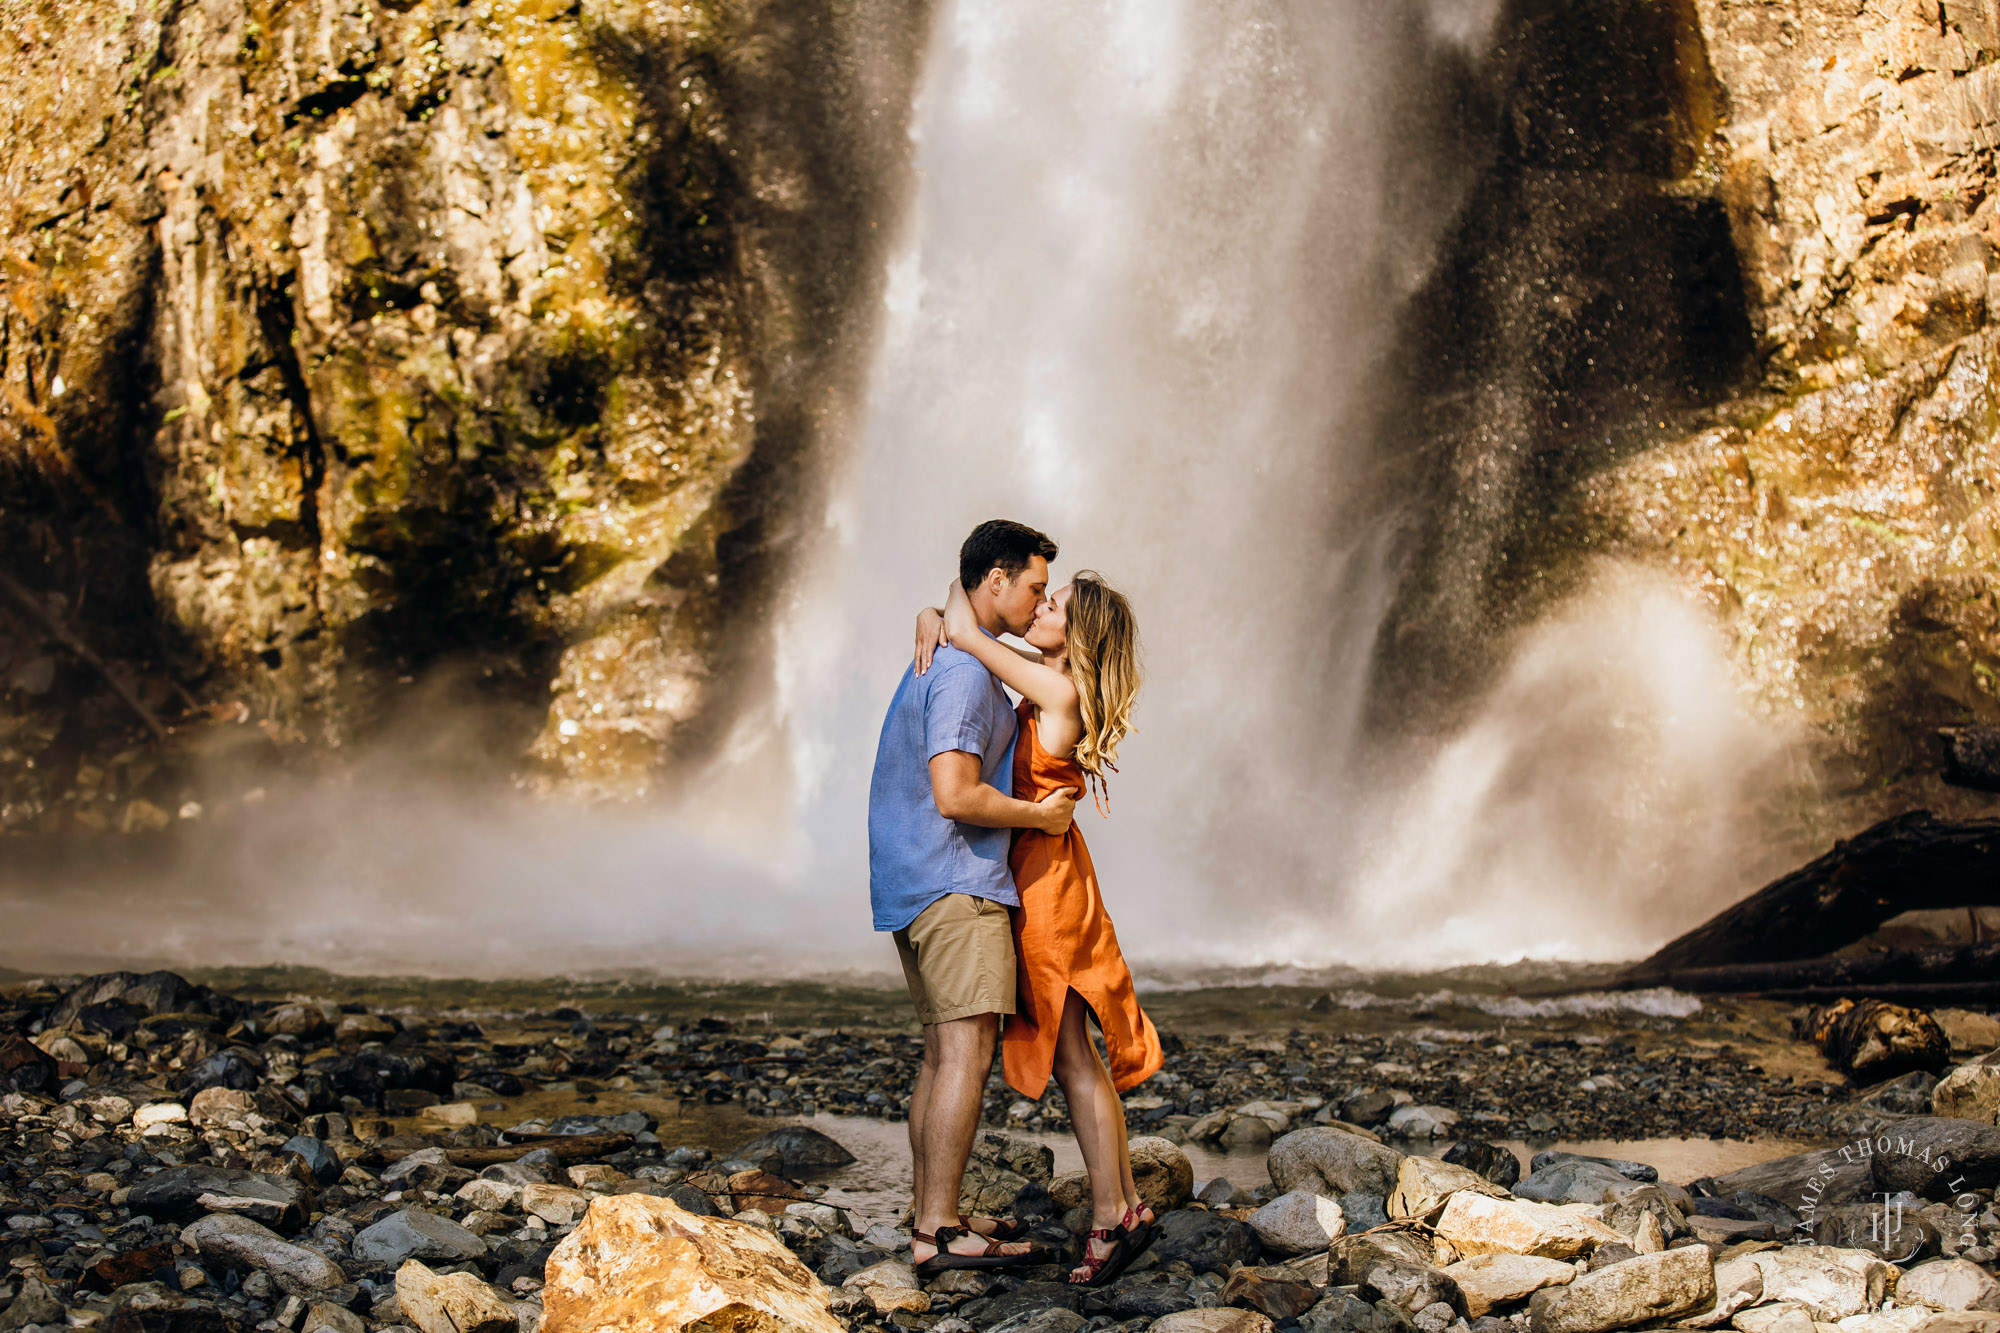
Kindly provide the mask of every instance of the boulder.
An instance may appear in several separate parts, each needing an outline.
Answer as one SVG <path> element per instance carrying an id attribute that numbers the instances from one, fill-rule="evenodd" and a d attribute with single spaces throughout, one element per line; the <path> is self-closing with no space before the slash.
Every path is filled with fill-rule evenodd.
<path id="1" fill-rule="evenodd" d="M 988 1130 L 978 1134 L 962 1178 L 959 1210 L 967 1215 L 1002 1216 L 1008 1213 L 1019 1191 L 1031 1182 L 1046 1186 L 1053 1179 L 1053 1154 L 1049 1148 L 1032 1140 Z"/>
<path id="2" fill-rule="evenodd" d="M 1390 1135 L 1406 1138 L 1435 1138 L 1448 1137 L 1459 1119 L 1457 1113 L 1449 1108 L 1431 1105 L 1404 1104 L 1397 1107 L 1390 1113 L 1383 1130 Z"/>
<path id="3" fill-rule="evenodd" d="M 323 1186 L 336 1183 L 344 1168 L 337 1154 L 323 1141 L 309 1135 L 294 1135 L 279 1148 L 280 1153 L 298 1158 L 317 1183 Z"/>
<path id="4" fill-rule="evenodd" d="M 2000 1126 L 1984 1125 L 1960 1118 L 1913 1117 L 1896 1121 L 1872 1139 L 1866 1161 L 1878 1191 L 1905 1191 L 1936 1201 L 1950 1198 L 1954 1190 L 1987 1189 L 2000 1184 Z"/>
<path id="5" fill-rule="evenodd" d="M 1711 1254 L 1704 1246 L 1688 1246 L 1635 1257 L 1580 1276 L 1569 1284 L 1537 1291 L 1530 1300 L 1530 1322 L 1533 1333 L 1600 1333 L 1674 1318 L 1713 1306 L 1716 1292 Z"/>
<path id="6" fill-rule="evenodd" d="M 1574 1153 L 1551 1149 L 1535 1153 L 1530 1161 L 1530 1171 L 1539 1171 L 1547 1167 L 1567 1162 L 1585 1162 L 1608 1168 L 1626 1178 L 1639 1183 L 1654 1183 L 1658 1181 L 1658 1170 L 1653 1166 L 1635 1161 Z"/>
<path id="7" fill-rule="evenodd" d="M 455 1197 L 477 1210 L 500 1212 L 511 1211 L 519 1207 L 524 1187 L 510 1181 L 480 1177 L 463 1184 L 455 1193 Z"/>
<path id="8" fill-rule="evenodd" d="M 1817 1333 L 1817 1327 L 1810 1311 L 1798 1302 L 1781 1301 L 1751 1306 L 1741 1310 L 1731 1318 L 1731 1326 L 1743 1333 Z"/>
<path id="9" fill-rule="evenodd" d="M 1518 1303 L 1544 1287 L 1567 1284 L 1577 1276 L 1575 1266 L 1557 1259 L 1524 1254 L 1488 1252 L 1478 1254 L 1445 1267 L 1441 1271 L 1456 1282 L 1464 1298 L 1466 1317 L 1475 1319 L 1497 1308 Z"/>
<path id="10" fill-rule="evenodd" d="M 1453 1279 L 1432 1264 L 1384 1257 L 1366 1264 L 1359 1273 L 1358 1293 L 1365 1298 L 1387 1301 L 1402 1310 L 1413 1314 L 1433 1305 L 1444 1304 L 1459 1314 L 1464 1312 L 1464 1296 Z"/>
<path id="11" fill-rule="evenodd" d="M 203 1218 L 181 1231 L 180 1240 L 205 1258 L 224 1264 L 255 1268 L 314 1290 L 346 1283 L 345 1272 L 324 1255 L 286 1241 L 266 1227 L 247 1218 L 219 1214 Z"/>
<path id="12" fill-rule="evenodd" d="M 1595 1249 L 1599 1244 L 1624 1239 L 1618 1231 L 1577 1209 L 1528 1200 L 1496 1198 L 1468 1190 L 1453 1194 L 1435 1223 L 1438 1236 L 1448 1241 L 1461 1256 L 1502 1253 L 1568 1260 Z"/>
<path id="13" fill-rule="evenodd" d="M 1422 1265 L 1429 1264 L 1431 1256 L 1430 1248 L 1408 1231 L 1396 1230 L 1361 1235 L 1349 1234 L 1334 1242 L 1329 1248 L 1325 1282 L 1346 1285 L 1359 1285 L 1367 1268 L 1383 1260 Z"/>
<path id="14" fill-rule="evenodd" d="M 1902 1275 L 1895 1287 L 1896 1298 L 1903 1304 L 1919 1303 L 1933 1310 L 2000 1312 L 2000 1281 L 1978 1265 L 1962 1259 L 1944 1259 L 1916 1265 Z"/>
<path id="15" fill-rule="evenodd" d="M 381 1219 L 358 1233 L 349 1247 L 357 1259 L 397 1267 L 409 1258 L 453 1262 L 484 1257 L 487 1248 L 477 1235 L 450 1219 L 415 1208 L 407 1208 Z"/>
<path id="16" fill-rule="evenodd" d="M 1937 1252 L 1941 1237 L 1936 1225 L 1910 1208 L 1902 1211 L 1885 1230 L 1882 1205 L 1841 1205 L 1818 1210 L 1809 1228 L 1815 1245 L 1868 1252 L 1892 1263 L 1908 1263 Z"/>
<path id="17" fill-rule="evenodd" d="M 1640 1184 L 1608 1164 L 1583 1157 L 1565 1156 L 1539 1167 L 1516 1183 L 1511 1189 L 1518 1197 L 1552 1203 L 1575 1203 L 1600 1204 L 1638 1188 Z"/>
<path id="18" fill-rule="evenodd" d="M 460 1272 L 440 1275 L 415 1259 L 404 1261 L 395 1274 L 395 1295 L 403 1317 L 423 1333 L 516 1333 L 519 1324 L 512 1304 L 476 1275 Z"/>
<path id="19" fill-rule="evenodd" d="M 702 1322 L 744 1333 L 845 1333 L 842 1323 L 829 1312 L 827 1289 L 775 1235 L 755 1226 L 726 1219 L 697 1217 L 668 1200 L 640 1194 L 598 1197 L 579 1226 L 557 1245 L 546 1263 L 541 1333 L 593 1333 L 611 1326 L 633 1333 L 664 1333 Z"/>
<path id="20" fill-rule="evenodd" d="M 1188 1209 L 1160 1216 L 1156 1231 L 1157 1238 L 1150 1250 L 1162 1265 L 1178 1260 L 1187 1263 L 1196 1270 L 1227 1275 L 1235 1265 L 1255 1263 L 1261 1256 L 1261 1243 L 1255 1232 L 1243 1223 L 1217 1214 Z"/>
<path id="21" fill-rule="evenodd" d="M 1244 1222 L 1256 1233 L 1266 1252 L 1287 1257 L 1322 1250 L 1344 1233 L 1345 1224 L 1340 1205 L 1331 1198 L 1296 1189 L 1282 1195 L 1254 1211 Z"/>
<path id="22" fill-rule="evenodd" d="M 932 1298 L 924 1292 L 912 1264 L 893 1259 L 882 1261 L 854 1272 L 844 1280 L 843 1286 L 866 1294 L 876 1313 L 886 1315 L 900 1310 L 919 1314 L 929 1311 Z"/>
<path id="23" fill-rule="evenodd" d="M 1286 1269 L 1244 1267 L 1233 1274 L 1221 1292 L 1223 1306 L 1254 1310 L 1277 1322 L 1294 1319 L 1313 1307 L 1318 1299 L 1318 1292 L 1312 1284 L 1301 1281 Z"/>
<path id="24" fill-rule="evenodd" d="M 1385 1201 L 1390 1218 L 1427 1220 L 1437 1214 L 1454 1194 L 1463 1191 L 1506 1198 L 1508 1191 L 1470 1169 L 1437 1159 L 1409 1155 L 1399 1162 L 1396 1183 Z"/>
<path id="25" fill-rule="evenodd" d="M 1876 1189 L 1868 1160 L 1853 1153 L 1851 1146 L 1846 1150 L 1834 1148 L 1782 1157 L 1695 1182 L 1701 1193 L 1720 1199 L 1734 1199 L 1742 1192 L 1776 1201 L 1795 1211 L 1807 1204 L 1824 1205 L 1868 1201 Z"/>
<path id="26" fill-rule="evenodd" d="M 1443 1160 L 1472 1170 L 1501 1187 L 1510 1189 L 1522 1176 L 1519 1158 L 1509 1149 L 1479 1140 L 1461 1139 L 1452 1144 L 1442 1155 Z"/>
<path id="27" fill-rule="evenodd" d="M 1932 1090 L 1931 1109 L 1936 1117 L 1963 1119 L 1989 1125 L 2000 1124 L 2000 1049 L 1989 1052 L 1950 1071 Z"/>
<path id="28" fill-rule="evenodd" d="M 169 1167 L 133 1186 L 127 1202 L 132 1212 L 176 1220 L 190 1220 L 208 1213 L 235 1213 L 283 1230 L 294 1230 L 305 1223 L 309 1199 L 305 1187 L 293 1177 L 205 1165 Z"/>
<path id="29" fill-rule="evenodd" d="M 1280 1190 L 1304 1189 L 1334 1197 L 1353 1191 L 1387 1197 L 1395 1188 L 1402 1154 L 1379 1143 L 1334 1128 L 1317 1126 L 1295 1130 L 1273 1143 L 1268 1158 L 1268 1171 Z"/>
<path id="30" fill-rule="evenodd" d="M 1325 1292 L 1318 1302 L 1299 1319 L 1299 1328 L 1305 1333 L 1412 1333 L 1413 1325 L 1399 1308 L 1385 1301 L 1371 1303 L 1347 1292 L 1336 1289 Z"/>
<path id="31" fill-rule="evenodd" d="M 1716 1299 L 1710 1307 L 1685 1317 L 1681 1322 L 1688 1327 L 1711 1328 L 1729 1321 L 1736 1313 L 1763 1300 L 1762 1270 L 1748 1257 L 1740 1256 L 1715 1263 Z"/>
<path id="32" fill-rule="evenodd" d="M 59 1290 L 34 1271 L 24 1273 L 17 1293 L 0 1318 L 0 1333 L 15 1333 L 31 1325 L 56 1329 L 66 1328 L 66 1312 Z"/>
<path id="33" fill-rule="evenodd" d="M 1874 1255 L 1860 1251 L 1821 1246 L 1804 1246 L 1765 1251 L 1748 1256 L 1761 1271 L 1764 1302 L 1791 1302 L 1804 1308 L 1815 1321 L 1832 1322 L 1880 1305 L 1891 1273 L 1890 1265 Z"/>
<path id="34" fill-rule="evenodd" d="M 1183 1208 L 1192 1197 L 1194 1180 L 1192 1164 L 1184 1151 L 1170 1140 L 1154 1136 L 1140 1136 L 1130 1140 L 1128 1145 L 1133 1178 L 1142 1199 L 1158 1215 Z"/>
<path id="35" fill-rule="evenodd" d="M 854 1163 L 856 1157 L 830 1136 L 807 1126 L 785 1126 L 758 1137 L 743 1145 L 732 1155 L 747 1160 L 760 1160 L 767 1153 L 776 1152 L 782 1160 L 782 1169 L 789 1172 L 838 1167 Z"/>

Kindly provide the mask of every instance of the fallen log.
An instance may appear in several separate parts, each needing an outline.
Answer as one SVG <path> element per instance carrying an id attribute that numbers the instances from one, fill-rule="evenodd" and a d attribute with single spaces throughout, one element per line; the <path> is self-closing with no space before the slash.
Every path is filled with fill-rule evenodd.
<path id="1" fill-rule="evenodd" d="M 554 1152 L 558 1159 L 565 1162 L 585 1160 L 614 1153 L 631 1146 L 634 1137 L 630 1133 L 583 1135 L 507 1135 L 512 1142 L 491 1147 L 447 1149 L 446 1156 L 452 1165 L 467 1168 L 475 1168 L 516 1160 L 530 1152 L 545 1148 Z"/>
<path id="2" fill-rule="evenodd" d="M 1844 996 L 1910 999 L 1927 993 L 1964 998 L 1976 991 L 2000 991 L 2000 940 L 1975 944 L 1925 949 L 1879 949 L 1844 956 L 1673 969 L 1642 978 L 1624 977 L 1612 989 L 1662 985 L 1690 993 L 1745 994 L 1806 998 L 1808 992 Z"/>
<path id="3" fill-rule="evenodd" d="M 1669 975 L 1690 970 L 1819 958 L 1862 938 L 1888 920 L 1908 910 L 2000 905 L 2000 820 L 1946 821 L 1916 810 L 1884 820 L 1675 939 L 1625 974 L 1621 987 L 1667 984 Z M 1966 979 L 1978 979 L 1978 973 L 1959 973 Z M 1707 989 L 1764 989 L 1715 986 Z"/>

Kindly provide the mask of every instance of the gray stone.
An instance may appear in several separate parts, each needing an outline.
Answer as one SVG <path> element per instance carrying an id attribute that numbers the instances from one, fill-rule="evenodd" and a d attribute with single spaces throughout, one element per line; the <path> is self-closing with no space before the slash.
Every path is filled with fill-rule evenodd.
<path id="1" fill-rule="evenodd" d="M 1156 1230 L 1157 1238 L 1151 1248 L 1159 1263 L 1185 1262 L 1198 1271 L 1227 1274 L 1233 1264 L 1252 1264 L 1261 1257 L 1261 1244 L 1255 1232 L 1243 1223 L 1216 1214 L 1190 1209 L 1166 1214 L 1160 1218 Z"/>
<path id="2" fill-rule="evenodd" d="M 203 1218 L 181 1231 L 181 1240 L 205 1258 L 244 1267 L 254 1268 L 312 1289 L 342 1285 L 347 1276 L 334 1262 L 316 1251 L 290 1243 L 262 1225 L 247 1218 L 219 1214 Z"/>
<path id="3" fill-rule="evenodd" d="M 1322 1250 L 1344 1233 L 1345 1224 L 1340 1205 L 1332 1199 L 1302 1189 L 1286 1193 L 1255 1211 L 1245 1221 L 1258 1237 L 1267 1252 L 1288 1257 Z"/>
<path id="4" fill-rule="evenodd" d="M 1337 1289 L 1328 1292 L 1299 1319 L 1299 1327 L 1306 1333 L 1408 1333 L 1414 1327 L 1403 1311 L 1388 1301 L 1369 1302 Z"/>
<path id="5" fill-rule="evenodd" d="M 1340 1196 L 1339 1200 L 1350 1233 L 1364 1231 L 1374 1227 L 1388 1225 L 1389 1219 L 1386 1209 L 1386 1201 L 1382 1195 L 1357 1191 L 1351 1191 Z"/>
<path id="6" fill-rule="evenodd" d="M 1606 1167 L 1631 1180 L 1641 1183 L 1655 1183 L 1659 1178 L 1657 1169 L 1647 1164 L 1627 1160 L 1549 1150 L 1534 1154 L 1530 1162 L 1530 1171 L 1537 1171 L 1560 1162 L 1587 1162 Z"/>
<path id="7" fill-rule="evenodd" d="M 29 1325 L 63 1327 L 65 1323 L 65 1308 L 56 1289 L 31 1272 L 22 1276 L 20 1289 L 4 1313 L 0 1313 L 0 1333 L 15 1333 Z"/>
<path id="8" fill-rule="evenodd" d="M 410 1258 L 448 1262 L 483 1257 L 487 1248 L 477 1235 L 449 1219 L 414 1208 L 407 1208 L 375 1223 L 358 1233 L 351 1246 L 355 1258 L 395 1266 Z"/>
<path id="9" fill-rule="evenodd" d="M 1712 1259 L 1706 1246 L 1689 1246 L 1642 1255 L 1579 1277 L 1568 1285 L 1536 1291 L 1529 1304 L 1532 1333 L 1599 1333 L 1673 1318 L 1708 1308 L 1714 1303 L 1716 1291 Z"/>
<path id="10" fill-rule="evenodd" d="M 1868 1164 L 1877 1189 L 1890 1192 L 1905 1191 L 1936 1201 L 1951 1197 L 1952 1189 L 1988 1189 L 2000 1184 L 2000 1126 L 1984 1125 L 1968 1120 L 1933 1117 L 1913 1117 L 1897 1121 L 1872 1141 Z M 1946 1163 L 1942 1170 L 1935 1164 L 1942 1158 Z"/>
<path id="11" fill-rule="evenodd" d="M 295 1230 L 306 1221 L 306 1189 L 291 1177 L 206 1165 L 168 1167 L 134 1185 L 127 1203 L 133 1212 L 171 1220 L 190 1220 L 212 1212 L 236 1212 L 283 1230 Z"/>
<path id="12" fill-rule="evenodd" d="M 989 1333 L 1076 1333 L 1086 1322 L 1082 1315 L 1066 1309 L 1058 1308 L 1023 1313 L 989 1327 Z"/>
<path id="13" fill-rule="evenodd" d="M 1465 1298 L 1456 1281 L 1433 1264 L 1384 1257 L 1367 1264 L 1360 1273 L 1359 1294 L 1366 1298 L 1385 1300 L 1407 1312 L 1415 1312 L 1437 1303 L 1444 1303 L 1461 1315 L 1466 1312 Z"/>
<path id="14" fill-rule="evenodd" d="M 1508 1148 L 1473 1139 L 1461 1139 L 1451 1144 L 1442 1156 L 1445 1161 L 1468 1168 L 1494 1183 L 1509 1189 L 1521 1178 L 1522 1172 L 1518 1157 Z"/>
<path id="15" fill-rule="evenodd" d="M 832 1137 L 810 1127 L 793 1125 L 782 1127 L 752 1140 L 737 1150 L 735 1156 L 753 1158 L 772 1150 L 779 1154 L 784 1170 L 790 1172 L 847 1165 L 855 1161 L 854 1155 Z"/>
<path id="16" fill-rule="evenodd" d="M 1315 1126 L 1292 1131 L 1272 1144 L 1267 1165 L 1274 1183 L 1282 1190 L 1304 1189 L 1336 1198 L 1351 1191 L 1386 1197 L 1394 1190 L 1402 1154 L 1383 1145 L 1332 1127 Z"/>
<path id="17" fill-rule="evenodd" d="M 1695 1182 L 1703 1194 L 1730 1200 L 1743 1191 L 1774 1200 L 1793 1210 L 1814 1199 L 1821 1205 L 1867 1201 L 1875 1189 L 1868 1160 L 1856 1158 L 1851 1152 L 1844 1158 L 1839 1149 L 1824 1149 L 1775 1159 Z"/>
<path id="18" fill-rule="evenodd" d="M 1588 1159 L 1569 1157 L 1552 1162 L 1522 1178 L 1511 1189 L 1519 1197 L 1549 1203 L 1580 1203 L 1599 1204 L 1638 1188 L 1638 1183 L 1611 1167 Z"/>

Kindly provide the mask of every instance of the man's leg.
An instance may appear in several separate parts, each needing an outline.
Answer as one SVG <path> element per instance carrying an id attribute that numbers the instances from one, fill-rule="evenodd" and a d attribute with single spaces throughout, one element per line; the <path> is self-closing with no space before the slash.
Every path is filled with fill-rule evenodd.
<path id="1" fill-rule="evenodd" d="M 959 1225 L 958 1200 L 965 1166 L 979 1125 L 984 1090 L 998 1028 L 998 1015 L 981 1014 L 925 1026 L 926 1051 L 937 1050 L 935 1073 L 928 1089 L 926 1124 L 921 1134 L 921 1155 L 913 1167 L 919 1186 L 914 1207 L 916 1231 L 934 1235 L 939 1227 Z M 951 1244 L 953 1252 L 981 1254 L 987 1242 L 969 1233 Z M 912 1246 L 915 1259 L 920 1263 L 934 1254 L 931 1246 L 919 1241 Z M 1025 1254 L 1029 1247 L 1020 1242 L 1000 1246 L 999 1253 Z"/>
<path id="2" fill-rule="evenodd" d="M 913 1218 L 916 1212 L 915 1201 L 926 1197 L 925 1128 L 928 1122 L 932 1088 L 936 1078 L 939 1056 L 934 1026 L 926 1024 L 923 1028 L 923 1056 L 908 1108 L 908 1131 L 912 1157 L 913 1195 Z"/>

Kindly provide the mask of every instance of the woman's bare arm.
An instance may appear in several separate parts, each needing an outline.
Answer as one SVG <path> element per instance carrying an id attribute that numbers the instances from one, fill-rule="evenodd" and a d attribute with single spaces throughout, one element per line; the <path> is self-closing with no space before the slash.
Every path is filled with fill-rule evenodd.
<path id="1" fill-rule="evenodd" d="M 927 607 L 920 610 L 917 616 L 914 666 L 916 676 L 925 675 L 937 647 L 946 641 L 942 609 Z M 1041 663 L 1044 659 L 1040 652 L 1029 647 L 1003 643 L 988 639 L 989 643 L 997 643 L 1028 662 Z"/>
<path id="2" fill-rule="evenodd" d="M 943 616 L 951 645 L 972 655 L 1005 685 L 1030 700 L 1042 710 L 1068 719 L 1078 713 L 1076 688 L 1065 674 L 1043 664 L 1038 653 L 1032 661 L 981 631 L 962 590 L 954 582 Z"/>

